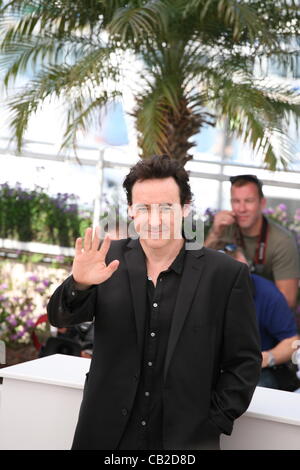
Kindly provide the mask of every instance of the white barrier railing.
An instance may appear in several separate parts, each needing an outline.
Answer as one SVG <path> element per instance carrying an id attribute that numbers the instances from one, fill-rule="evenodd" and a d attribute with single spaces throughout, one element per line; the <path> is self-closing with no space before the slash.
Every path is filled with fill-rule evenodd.
<path id="1" fill-rule="evenodd" d="M 57 354 L 6 368 L 0 370 L 0 375 L 3 379 L 0 404 L 0 449 L 69 449 L 71 445 L 82 397 L 85 375 L 90 365 L 89 359 Z M 235 421 L 233 432 L 231 436 L 221 435 L 221 449 L 225 450 L 250 449 L 294 449 L 300 450 L 300 394 L 257 387 L 249 407 L 245 414 Z"/>

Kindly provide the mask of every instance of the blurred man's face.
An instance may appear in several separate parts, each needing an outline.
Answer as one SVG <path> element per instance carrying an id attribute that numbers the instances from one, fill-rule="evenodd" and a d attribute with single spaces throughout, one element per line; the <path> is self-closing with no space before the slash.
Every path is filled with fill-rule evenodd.
<path id="1" fill-rule="evenodd" d="M 181 230 L 182 226 L 182 219 L 188 210 L 183 208 L 180 203 L 180 198 L 179 187 L 173 177 L 169 177 L 162 179 L 154 179 L 142 181 L 138 181 L 133 185 L 132 192 L 132 204 L 129 208 L 129 214 L 133 217 L 135 229 L 143 243 L 152 248 L 161 248 L 167 245 L 173 240 L 182 238 Z"/>
<path id="2" fill-rule="evenodd" d="M 253 183 L 250 182 L 240 187 L 232 186 L 231 191 L 231 201 L 232 209 L 235 214 L 237 224 L 243 229 L 249 229 L 253 227 L 258 221 L 262 215 L 262 211 L 265 207 L 266 202 L 264 198 L 260 198 L 259 195 L 257 186 Z"/>

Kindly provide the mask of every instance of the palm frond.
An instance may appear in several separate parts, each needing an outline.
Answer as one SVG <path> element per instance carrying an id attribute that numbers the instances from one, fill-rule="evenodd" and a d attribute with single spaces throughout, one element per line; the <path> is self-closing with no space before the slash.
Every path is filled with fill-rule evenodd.
<path id="1" fill-rule="evenodd" d="M 75 2 L 71 0 L 55 1 L 57 0 L 47 0 L 47 2 L 40 0 L 12 0 L 0 10 L 0 14 L 18 21 L 15 27 L 15 32 L 21 32 L 25 33 L 33 30 L 38 20 L 40 32 L 46 28 L 49 30 L 53 28 L 62 34 L 66 32 L 71 32 L 77 29 L 81 29 L 89 25 L 91 29 L 99 22 L 105 12 L 103 3 L 96 0 L 76 0 Z"/>
<path id="2" fill-rule="evenodd" d="M 118 68 L 114 66 L 104 59 L 109 59 L 109 52 L 105 49 L 95 51 L 72 66 L 60 65 L 44 67 L 34 80 L 28 83 L 25 89 L 16 95 L 10 100 L 8 105 L 11 110 L 11 127 L 14 129 L 17 140 L 18 149 L 21 149 L 23 137 L 28 125 L 30 116 L 36 112 L 41 104 L 48 98 L 55 97 L 66 101 L 68 110 L 73 109 L 73 114 L 69 110 L 69 115 L 74 117 L 73 127 L 69 121 L 66 133 L 66 141 L 68 140 L 72 132 L 82 124 L 89 114 L 89 110 L 94 109 L 98 102 L 104 103 L 116 95 L 117 91 L 106 92 L 106 87 L 101 91 L 101 85 L 108 80 L 115 81 L 118 73 Z"/>
<path id="3" fill-rule="evenodd" d="M 145 40 L 146 36 L 151 36 L 153 32 L 158 30 L 162 31 L 166 25 L 166 15 L 162 14 L 165 12 L 165 6 L 163 2 L 159 0 L 154 1 L 150 1 L 143 5 L 144 6 L 137 7 L 133 4 L 129 3 L 126 7 L 121 8 L 116 11 L 108 27 L 108 31 L 114 36 L 118 37 L 123 42 L 130 40 L 137 41 L 141 39 Z"/>
<path id="4" fill-rule="evenodd" d="M 297 14 L 296 1 L 289 2 L 288 0 L 265 0 L 262 2 L 254 0 L 245 1 L 237 0 L 190 0 L 186 5 L 186 16 L 195 15 L 198 19 L 198 34 L 201 35 L 204 41 L 209 42 L 211 38 L 215 44 L 217 38 L 224 47 L 236 44 L 247 46 L 253 46 L 257 47 L 263 43 L 266 53 L 269 48 L 278 47 L 283 36 L 290 37 L 297 34 L 299 27 L 299 14 Z"/>
<path id="5" fill-rule="evenodd" d="M 299 96 L 292 90 L 279 85 L 264 87 L 260 84 L 245 82 L 238 83 L 228 79 L 224 81 L 223 80 L 221 90 L 219 82 L 215 98 L 215 104 L 221 116 L 225 117 L 229 120 L 230 130 L 238 136 L 244 141 L 250 143 L 253 149 L 263 155 L 265 162 L 271 170 L 276 168 L 276 161 L 280 160 L 282 165 L 286 166 L 293 156 L 291 140 L 287 136 L 287 127 L 289 119 L 291 115 L 300 117 Z M 278 156 L 278 150 L 273 144 L 276 135 L 278 145 L 278 139 L 280 139 L 283 145 L 280 150 L 281 154 Z"/>
<path id="6" fill-rule="evenodd" d="M 35 78 L 17 95 L 11 100 L 12 120 L 19 146 L 30 117 L 44 101 L 54 96 L 64 101 L 68 116 L 64 143 L 75 140 L 77 129 L 86 127 L 99 106 L 114 97 L 122 86 L 123 60 L 131 53 L 142 65 L 138 72 L 138 92 L 134 91 L 137 104 L 136 113 L 137 125 L 145 155 L 159 151 L 170 153 L 179 158 L 192 146 L 191 139 L 205 124 L 210 124 L 214 121 L 206 106 L 217 116 L 228 116 L 232 130 L 265 155 L 265 160 L 273 168 L 276 160 L 282 165 L 288 154 L 288 140 L 284 136 L 290 117 L 299 118 L 299 106 L 296 94 L 278 85 L 256 80 L 257 61 L 273 60 L 296 75 L 299 57 L 299 40 L 297 36 L 300 28 L 298 0 L 79 0 L 12 0 L 0 9 L 0 69 L 5 85 L 30 67 Z M 275 154 L 278 139 L 282 144 L 282 155 Z"/>
<path id="7" fill-rule="evenodd" d="M 167 125 L 166 112 L 166 106 L 159 91 L 155 90 L 142 98 L 137 100 L 137 105 L 134 113 L 137 123 L 137 129 L 139 133 L 139 142 L 144 155 L 147 156 L 154 154 L 165 153 L 167 150 L 167 136 L 165 130 Z"/>
<path id="8" fill-rule="evenodd" d="M 112 102 L 122 94 L 117 91 L 112 91 L 108 93 L 104 91 L 100 93 L 89 103 L 85 96 L 80 95 L 71 101 L 68 99 L 66 102 L 67 125 L 64 134 L 64 140 L 62 141 L 61 148 L 62 149 L 68 146 L 72 146 L 76 150 L 78 131 L 86 131 L 98 121 L 100 110 L 108 103 Z"/>

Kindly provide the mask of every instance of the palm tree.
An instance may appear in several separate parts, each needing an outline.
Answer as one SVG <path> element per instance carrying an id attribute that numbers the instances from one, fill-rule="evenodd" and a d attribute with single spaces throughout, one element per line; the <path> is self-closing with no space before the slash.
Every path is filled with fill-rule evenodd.
<path id="1" fill-rule="evenodd" d="M 191 140 L 205 125 L 214 125 L 216 121 L 225 118 L 232 134 L 240 136 L 263 154 L 267 167 L 286 166 L 291 156 L 286 130 L 291 119 L 299 119 L 299 96 L 292 87 L 281 83 L 270 82 L 263 74 L 263 63 L 271 60 L 295 73 L 298 63 L 299 51 L 297 34 L 300 26 L 298 0 L 51 0 L 12 0 L 0 10 L 1 57 L 0 70 L 5 71 L 3 81 L 6 86 L 30 66 L 35 70 L 34 78 L 10 100 L 11 124 L 20 149 L 30 117 L 44 101 L 56 96 L 63 101 L 67 116 L 64 145 L 75 144 L 78 129 L 86 129 L 101 107 L 124 93 L 124 77 L 128 60 L 136 60 L 139 64 L 137 86 L 133 91 L 136 105 L 134 111 L 142 157 L 155 153 L 166 153 L 184 162 L 192 158 L 187 151 L 196 144 Z M 281 139 L 280 155 L 274 141 Z"/>

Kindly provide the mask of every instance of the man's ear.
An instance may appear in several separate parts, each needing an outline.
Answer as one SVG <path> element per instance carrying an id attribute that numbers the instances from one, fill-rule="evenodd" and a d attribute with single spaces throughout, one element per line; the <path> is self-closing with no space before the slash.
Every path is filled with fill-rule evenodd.
<path id="1" fill-rule="evenodd" d="M 132 218 L 133 218 L 133 209 L 131 204 L 130 206 L 128 206 L 127 212 L 129 217 Z"/>
<path id="2" fill-rule="evenodd" d="M 266 198 L 263 197 L 261 200 L 261 208 L 263 211 L 266 207 L 266 202 L 267 204 Z"/>

